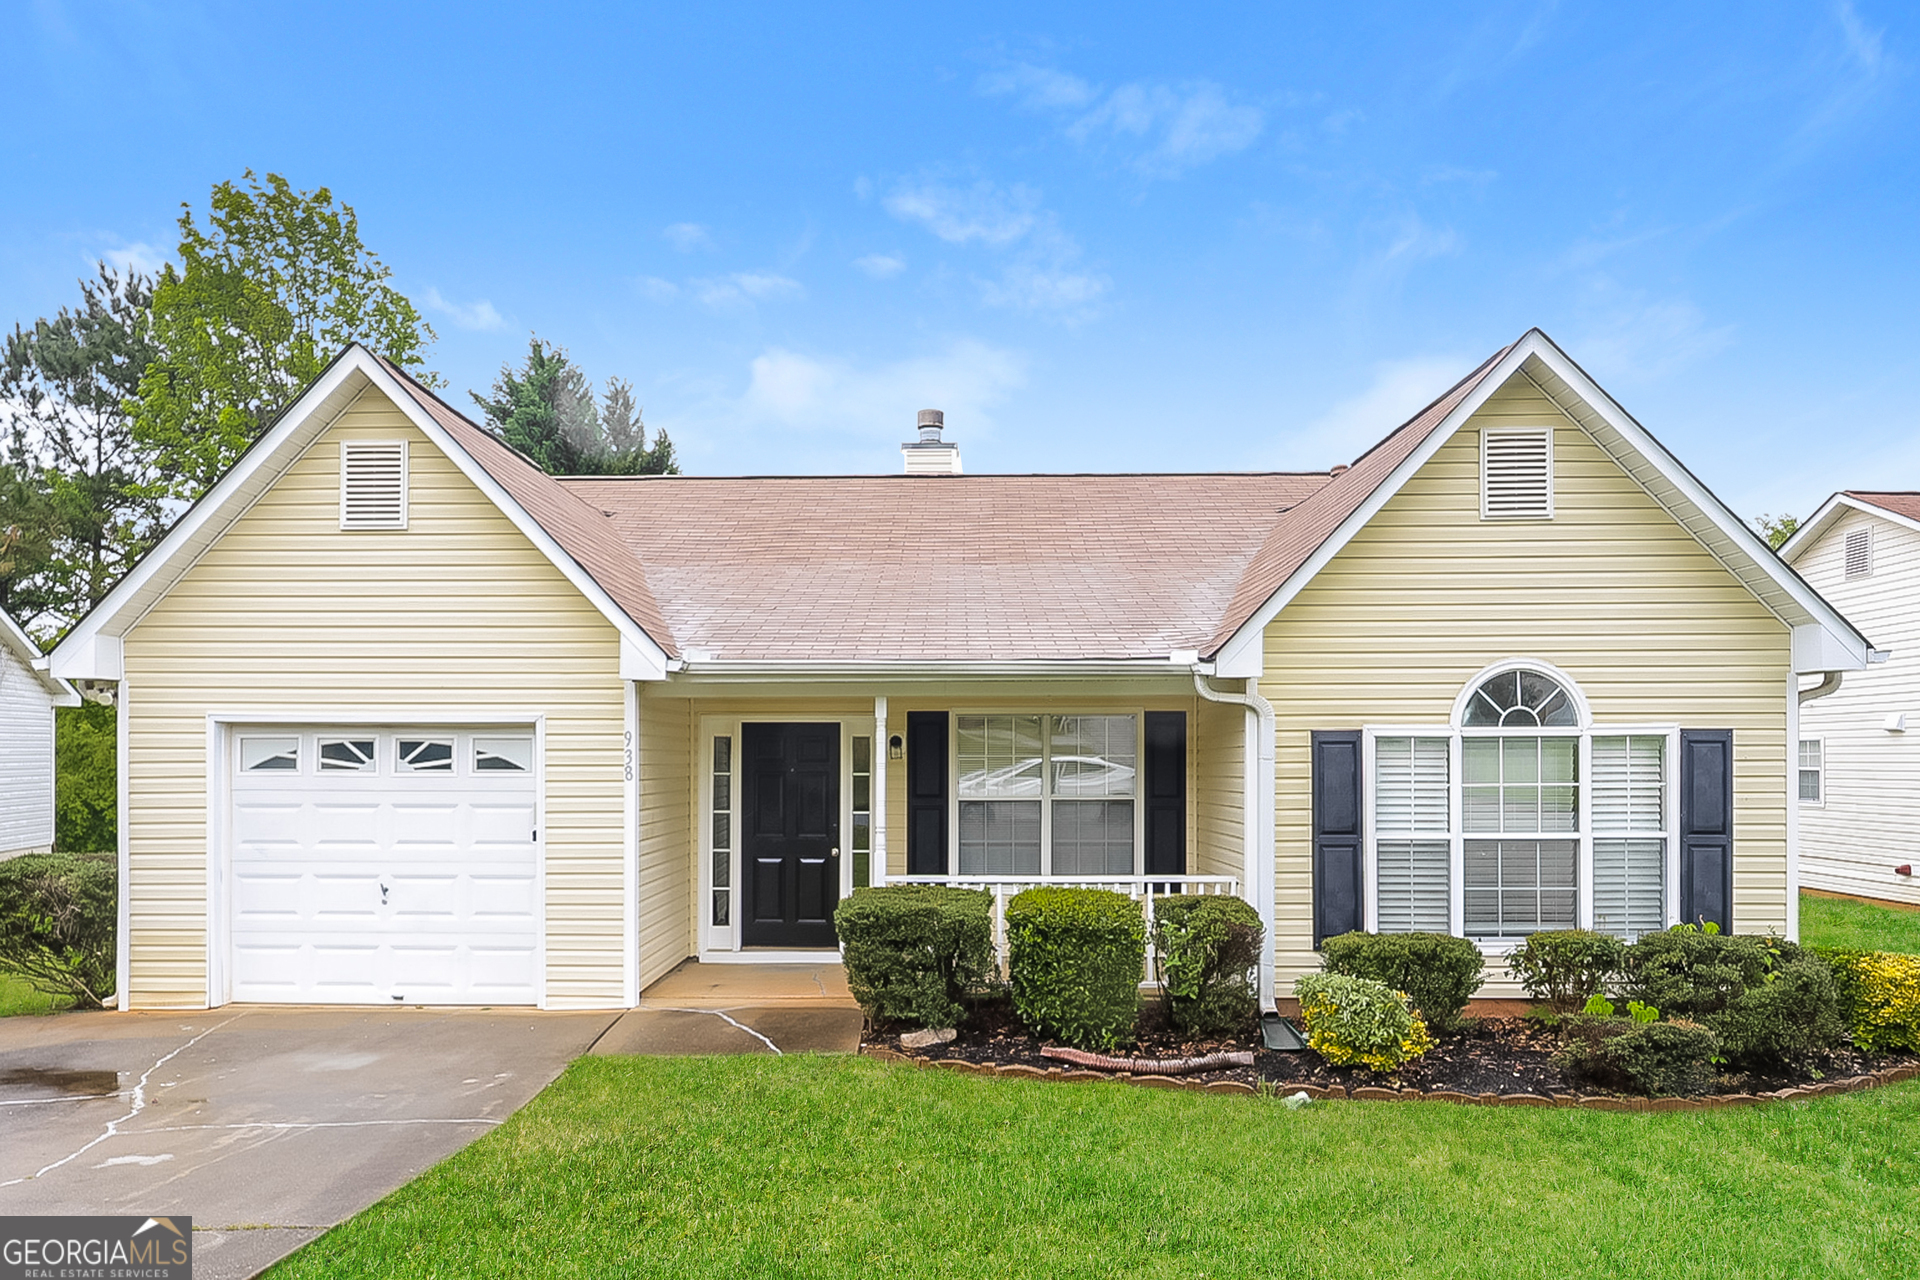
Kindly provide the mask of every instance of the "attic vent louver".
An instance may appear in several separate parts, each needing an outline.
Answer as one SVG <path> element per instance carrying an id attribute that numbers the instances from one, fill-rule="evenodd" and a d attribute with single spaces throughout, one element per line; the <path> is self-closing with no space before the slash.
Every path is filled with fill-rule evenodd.
<path id="1" fill-rule="evenodd" d="M 342 441 L 341 448 L 340 525 L 343 530 L 406 529 L 408 520 L 408 450 L 406 441 Z"/>
<path id="2" fill-rule="evenodd" d="M 1553 515 L 1552 452 L 1550 428 L 1515 430 L 1490 430 L 1482 432 L 1482 519 L 1550 519 Z"/>
<path id="3" fill-rule="evenodd" d="M 1847 533 L 1844 546 L 1844 577 L 1850 580 L 1871 576 L 1873 569 L 1873 549 L 1872 530 L 1869 526 L 1852 530 Z"/>

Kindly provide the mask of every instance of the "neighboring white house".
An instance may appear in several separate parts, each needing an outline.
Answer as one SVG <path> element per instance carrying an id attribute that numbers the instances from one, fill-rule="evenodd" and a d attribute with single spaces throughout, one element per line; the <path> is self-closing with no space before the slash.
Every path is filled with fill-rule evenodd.
<path id="1" fill-rule="evenodd" d="M 1891 656 L 1890 660 L 1846 675 L 1837 692 L 1804 703 L 1801 714 L 1797 780 L 1801 819 L 1801 883 L 1808 888 L 1920 905 L 1920 716 L 1920 493 L 1845 491 L 1832 496 L 1781 550 L 1788 563 Z"/>
<path id="2" fill-rule="evenodd" d="M 54 834 L 54 706 L 76 706 L 80 700 L 68 684 L 47 674 L 44 660 L 32 640 L 10 617 L 0 612 L 0 858 L 50 849 Z"/>

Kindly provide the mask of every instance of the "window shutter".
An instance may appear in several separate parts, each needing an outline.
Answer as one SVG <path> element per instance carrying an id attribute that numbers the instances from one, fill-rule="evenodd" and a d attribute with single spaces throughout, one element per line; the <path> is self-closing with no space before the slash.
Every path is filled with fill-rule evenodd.
<path id="1" fill-rule="evenodd" d="M 1863 527 L 1848 531 L 1844 546 L 1844 575 L 1847 580 L 1869 577 L 1873 570 L 1873 540 L 1871 527 Z"/>
<path id="2" fill-rule="evenodd" d="M 1317 949 L 1325 938 L 1361 929 L 1362 853 L 1362 735 L 1357 731 L 1314 731 L 1311 736 L 1313 819 L 1313 883 L 1314 945 Z"/>
<path id="3" fill-rule="evenodd" d="M 408 519 L 408 454 L 406 441 L 342 441 L 341 450 L 340 525 L 342 530 L 406 529 Z"/>
<path id="4" fill-rule="evenodd" d="M 1680 912 L 1683 922 L 1715 921 L 1724 933 L 1732 930 L 1732 819 L 1732 730 L 1682 730 L 1680 752 Z"/>
<path id="5" fill-rule="evenodd" d="M 1147 874 L 1179 875 L 1186 873 L 1186 783 L 1187 717 L 1185 712 L 1147 711 L 1144 716 L 1144 817 L 1146 842 L 1144 867 Z"/>
<path id="6" fill-rule="evenodd" d="M 906 767 L 907 771 L 908 869 L 909 875 L 943 875 L 948 873 L 947 823 L 948 712 L 908 712 L 907 721 Z"/>
<path id="7" fill-rule="evenodd" d="M 1543 519 L 1553 517 L 1551 432 L 1549 428 L 1521 430 L 1488 430 L 1482 432 L 1482 519 Z"/>

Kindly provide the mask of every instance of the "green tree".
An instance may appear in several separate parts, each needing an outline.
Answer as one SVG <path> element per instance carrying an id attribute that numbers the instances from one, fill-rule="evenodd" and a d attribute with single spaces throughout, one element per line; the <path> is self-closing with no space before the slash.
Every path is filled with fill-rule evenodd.
<path id="1" fill-rule="evenodd" d="M 146 451 L 134 440 L 129 403 L 156 351 L 150 335 L 151 280 L 131 271 L 123 276 L 102 262 L 96 279 L 81 281 L 81 305 L 12 332 L 0 363 L 0 411 L 6 417 L 0 448 L 10 475 L 0 483 L 0 522 L 20 529 L 21 561 L 10 573 L 0 569 L 0 601 L 44 632 L 61 633 L 97 603 L 158 536 L 164 511 L 153 495 L 154 469 Z"/>
<path id="2" fill-rule="evenodd" d="M 423 368 L 424 351 L 436 336 L 410 301 L 387 283 L 392 272 L 361 241 L 354 209 L 336 201 L 328 188 L 297 192 L 277 173 L 260 180 L 248 169 L 241 184 L 222 182 L 213 187 L 206 227 L 183 205 L 178 267 L 165 267 L 153 292 L 153 336 L 163 354 L 150 365 L 138 385 L 135 435 L 155 450 L 168 495 L 192 500 L 209 487 L 346 343 L 358 341 L 430 386 L 440 382 Z"/>
<path id="3" fill-rule="evenodd" d="M 1771 547 L 1777 550 L 1787 542 L 1799 528 L 1801 521 L 1791 514 L 1772 515 L 1762 514 L 1754 518 L 1753 523 L 1756 529 L 1764 536 Z"/>
<path id="4" fill-rule="evenodd" d="M 114 707 L 89 702 L 77 707 L 55 709 L 56 766 L 55 848 L 64 852 L 87 853 L 115 850 L 117 825 L 116 712 Z"/>
<path id="5" fill-rule="evenodd" d="M 489 397 L 470 392 L 491 431 L 548 473 L 560 475 L 678 474 L 672 443 L 664 432 L 656 433 L 651 445 L 630 384 L 616 378 L 609 381 L 603 409 L 596 406 L 592 385 L 563 349 L 534 338 L 530 340 L 528 356 L 519 370 L 503 365 Z"/>

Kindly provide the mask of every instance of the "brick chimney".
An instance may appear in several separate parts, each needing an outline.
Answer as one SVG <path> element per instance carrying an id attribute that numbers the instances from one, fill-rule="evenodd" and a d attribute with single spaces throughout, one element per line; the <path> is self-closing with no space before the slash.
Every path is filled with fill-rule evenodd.
<path id="1" fill-rule="evenodd" d="M 958 475 L 962 470 L 958 445 L 941 440 L 945 414 L 941 410 L 925 409 L 918 413 L 918 441 L 901 445 L 905 473 L 909 475 Z"/>

